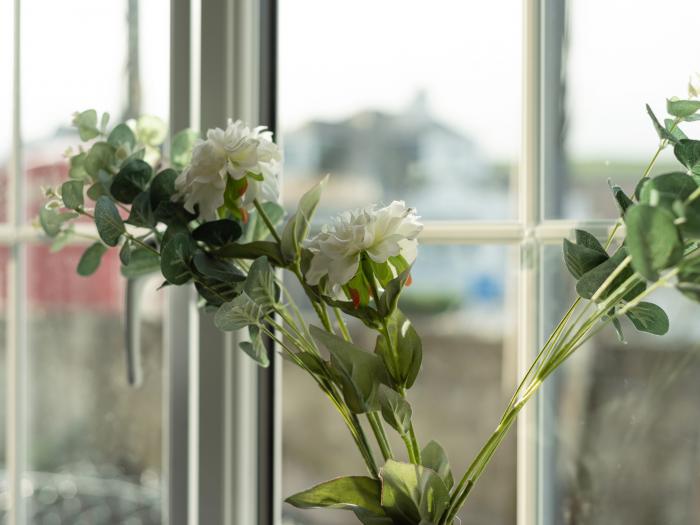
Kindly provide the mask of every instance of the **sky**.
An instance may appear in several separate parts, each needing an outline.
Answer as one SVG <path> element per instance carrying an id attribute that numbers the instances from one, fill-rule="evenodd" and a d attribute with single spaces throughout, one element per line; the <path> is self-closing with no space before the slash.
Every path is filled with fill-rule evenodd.
<path id="1" fill-rule="evenodd" d="M 280 110 L 282 129 L 293 129 L 310 118 L 339 119 L 366 108 L 401 112 L 421 89 L 427 93 L 431 110 L 445 122 L 471 137 L 492 159 L 517 159 L 520 144 L 522 25 L 522 1 L 396 0 L 280 0 Z M 700 3 L 696 0 L 572 0 L 570 4 L 570 49 L 568 60 L 569 151 L 576 157 L 627 158 L 645 154 L 654 147 L 654 135 L 643 109 L 646 101 L 662 113 L 665 96 L 684 96 L 689 73 L 700 69 L 700 40 L 695 29 L 700 16 Z M 118 114 L 125 82 L 125 0 L 22 0 L 22 131 L 27 142 L 49 136 L 58 125 L 69 123 L 72 111 L 92 107 Z M 168 0 L 141 0 L 142 65 L 145 110 L 166 117 L 168 100 Z M 10 135 L 11 93 L 11 0 L 0 0 L 0 155 L 6 150 Z"/>

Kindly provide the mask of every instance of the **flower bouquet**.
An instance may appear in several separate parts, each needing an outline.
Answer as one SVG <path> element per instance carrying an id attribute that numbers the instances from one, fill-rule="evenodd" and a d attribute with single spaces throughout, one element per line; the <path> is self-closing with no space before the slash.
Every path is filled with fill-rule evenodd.
<path id="1" fill-rule="evenodd" d="M 399 306 L 402 292 L 409 285 L 422 225 L 415 210 L 398 201 L 343 213 L 317 230 L 313 219 L 327 179 L 322 180 L 303 195 L 294 213 L 287 214 L 277 202 L 282 156 L 269 131 L 230 121 L 225 129 L 210 129 L 203 140 L 189 129 L 172 137 L 168 158 L 162 157 L 161 144 L 131 122 L 111 128 L 92 110 L 76 114 L 74 122 L 85 145 L 70 155 L 70 179 L 59 188 L 46 190 L 48 200 L 39 215 L 45 233 L 61 244 L 74 232 L 73 221 L 81 216 L 93 220 L 99 237 L 85 250 L 77 269 L 82 276 L 94 273 L 108 248 L 118 248 L 124 275 L 129 278 L 160 271 L 166 286 L 194 284 L 202 307 L 216 310 L 215 322 L 218 329 L 246 333 L 239 347 L 262 367 L 269 365 L 270 351 L 278 352 L 304 371 L 337 411 L 355 444 L 367 473 L 328 480 L 285 500 L 300 509 L 318 507 L 349 510 L 365 525 L 451 525 L 518 415 L 548 377 L 593 335 L 610 325 L 621 334 L 624 317 L 638 330 L 662 336 L 670 325 L 664 310 L 645 299 L 659 287 L 671 286 L 697 302 L 700 295 L 700 141 L 688 139 L 680 125 L 700 118 L 700 101 L 691 94 L 688 100 L 669 99 L 663 123 L 646 107 L 659 138 L 659 147 L 631 195 L 611 183 L 611 194 L 619 206 L 620 220 L 604 242 L 580 229 L 563 246 L 564 261 L 576 281 L 577 299 L 554 329 L 513 394 L 496 427 L 465 472 L 455 478 L 444 450 L 435 439 L 421 443 L 413 426 L 410 390 L 421 370 L 422 348 L 420 336 Z M 357 318 L 374 336 L 374 348 L 362 348 L 353 342 L 346 324 L 347 317 Z M 672 147 L 681 167 L 675 172 L 651 176 L 655 161 L 665 147 Z M 286 283 L 297 281 L 318 318 L 308 324 Z M 391 449 L 389 432 L 397 432 L 406 450 Z M 382 455 L 374 455 L 373 441 Z"/>

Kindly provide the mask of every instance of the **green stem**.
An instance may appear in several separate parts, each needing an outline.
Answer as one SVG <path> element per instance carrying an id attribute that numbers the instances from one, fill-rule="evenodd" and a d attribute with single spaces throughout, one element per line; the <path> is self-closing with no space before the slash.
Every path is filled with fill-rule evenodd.
<path id="1" fill-rule="evenodd" d="M 349 342 L 353 342 L 347 326 L 344 320 L 342 313 L 338 307 L 333 307 L 333 309 L 339 328 L 344 339 Z"/>
<path id="2" fill-rule="evenodd" d="M 266 213 L 257 199 L 254 199 L 253 203 L 260 216 L 263 220 L 266 226 L 277 243 L 281 245 L 281 239 L 268 215 Z"/>
<path id="3" fill-rule="evenodd" d="M 367 412 L 367 418 L 373 431 L 379 445 L 383 457 L 385 461 L 394 458 L 393 453 L 389 442 L 382 422 L 377 412 Z"/>

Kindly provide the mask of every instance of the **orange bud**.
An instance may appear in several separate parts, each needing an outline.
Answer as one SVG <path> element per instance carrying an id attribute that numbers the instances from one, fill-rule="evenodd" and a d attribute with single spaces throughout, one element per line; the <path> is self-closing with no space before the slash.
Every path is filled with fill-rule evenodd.
<path id="1" fill-rule="evenodd" d="M 405 283 L 405 286 L 408 287 L 413 283 L 413 280 L 411 274 L 409 274 L 407 279 Z"/>
<path id="2" fill-rule="evenodd" d="M 360 294 L 358 290 L 353 288 L 349 288 L 350 295 L 355 309 L 359 309 L 360 305 Z"/>

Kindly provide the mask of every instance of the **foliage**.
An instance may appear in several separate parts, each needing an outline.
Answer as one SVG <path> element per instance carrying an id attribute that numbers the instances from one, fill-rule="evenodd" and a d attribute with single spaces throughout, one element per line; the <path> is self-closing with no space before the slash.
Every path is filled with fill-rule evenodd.
<path id="1" fill-rule="evenodd" d="M 652 161 L 631 194 L 612 182 L 609 186 L 621 216 L 605 243 L 581 229 L 563 243 L 563 261 L 576 282 L 577 299 L 554 330 L 516 390 L 497 427 L 456 484 L 445 450 L 435 440 L 420 448 L 414 428 L 409 392 L 420 374 L 423 347 L 415 327 L 399 307 L 401 294 L 410 283 L 413 261 L 391 244 L 401 238 L 401 220 L 410 221 L 412 243 L 421 228 L 414 211 L 397 202 L 378 211 L 371 208 L 357 213 L 333 234 L 359 235 L 346 243 L 328 237 L 328 231 L 308 239 L 327 178 L 304 193 L 295 212 L 284 223 L 285 209 L 256 193 L 251 207 L 244 204 L 253 188 L 260 189 L 279 155 L 266 132 L 229 123 L 242 136 L 221 159 L 212 154 L 218 170 L 205 175 L 219 195 L 199 195 L 195 202 L 222 202 L 213 219 L 187 204 L 187 191 L 198 191 L 192 151 L 203 144 L 193 130 L 182 131 L 172 138 L 169 159 L 163 157 L 164 123 L 148 116 L 107 129 L 109 118 L 91 110 L 74 114 L 74 122 L 84 146 L 69 158 L 69 179 L 58 189 L 47 190 L 47 204 L 39 211 L 39 223 L 57 250 L 79 235 L 72 221 L 81 216 L 93 220 L 97 235 L 81 257 L 77 271 L 84 276 L 94 274 L 108 248 L 118 248 L 122 274 L 129 279 L 159 271 L 168 285 L 194 284 L 202 306 L 216 310 L 215 323 L 220 330 L 243 332 L 238 347 L 261 366 L 268 366 L 274 349 L 305 371 L 334 406 L 347 427 L 367 469 L 367 476 L 338 477 L 291 496 L 285 501 L 298 507 L 350 510 L 363 525 L 451 525 L 523 407 L 535 395 L 543 382 L 594 334 L 610 325 L 624 338 L 621 320 L 626 318 L 635 330 L 659 336 L 669 331 L 670 320 L 662 308 L 645 299 L 661 286 L 674 286 L 689 299 L 700 302 L 700 142 L 689 138 L 679 125 L 700 119 L 700 100 L 667 100 L 668 117 L 660 119 L 646 106 L 660 143 Z M 317 315 L 318 324 L 306 324 L 293 297 L 281 279 L 281 269 L 298 282 Z M 374 335 L 374 348 L 363 348 L 351 339 L 343 316 L 358 318 Z M 652 176 L 652 167 L 661 150 L 673 147 L 679 170 Z M 249 172 L 237 159 L 242 147 L 259 147 L 263 141 L 267 150 L 258 152 L 258 169 Z M 384 232 L 393 227 L 384 245 L 363 244 L 368 232 Z M 385 424 L 405 444 L 405 455 L 392 451 Z M 384 460 L 380 465 L 360 418 L 366 418 Z M 227 148 L 224 130 L 216 130 L 220 147 Z M 352 249 L 337 260 L 333 248 Z M 313 280 L 307 276 L 317 270 L 320 262 L 325 265 Z M 615 236 L 620 227 L 625 226 L 625 238 Z M 376 220 L 382 212 L 387 223 Z"/>

